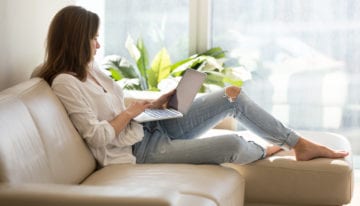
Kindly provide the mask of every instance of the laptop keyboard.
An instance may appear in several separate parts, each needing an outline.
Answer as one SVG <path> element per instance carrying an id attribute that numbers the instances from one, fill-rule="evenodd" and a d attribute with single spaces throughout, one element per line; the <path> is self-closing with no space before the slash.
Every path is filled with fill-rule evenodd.
<path id="1" fill-rule="evenodd" d="M 167 109 L 147 109 L 146 108 L 145 113 L 149 115 L 157 118 L 162 117 L 172 117 L 177 115 L 178 113 L 175 111 Z"/>

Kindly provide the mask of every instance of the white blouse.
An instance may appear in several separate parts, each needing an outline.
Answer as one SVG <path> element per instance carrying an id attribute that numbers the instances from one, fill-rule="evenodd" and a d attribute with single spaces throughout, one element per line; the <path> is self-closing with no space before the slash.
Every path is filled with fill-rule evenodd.
<path id="1" fill-rule="evenodd" d="M 53 80 L 52 89 L 64 105 L 71 120 L 82 137 L 84 138 L 93 154 L 101 166 L 105 166 L 110 164 L 125 163 L 135 163 L 136 159 L 132 152 L 132 145 L 142 140 L 144 135 L 142 125 L 134 122 L 129 123 L 121 132 L 117 137 L 114 129 L 109 122 L 125 109 L 124 102 L 124 97 L 122 89 L 118 84 L 96 67 L 89 70 L 90 75 L 96 79 L 101 85 L 96 84 L 90 77 L 84 82 L 69 74 L 60 74 Z"/>

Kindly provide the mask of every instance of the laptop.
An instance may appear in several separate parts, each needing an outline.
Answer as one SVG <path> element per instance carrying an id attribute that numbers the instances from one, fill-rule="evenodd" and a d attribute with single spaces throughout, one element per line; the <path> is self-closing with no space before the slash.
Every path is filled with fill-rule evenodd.
<path id="1" fill-rule="evenodd" d="M 168 104 L 168 108 L 160 109 L 147 109 L 133 119 L 137 122 L 144 122 L 161 120 L 168 119 L 183 117 L 187 112 L 191 106 L 194 99 L 199 90 L 203 83 L 206 77 L 206 74 L 192 69 L 187 69 L 178 84 L 176 88 L 175 92 L 170 98 Z"/>

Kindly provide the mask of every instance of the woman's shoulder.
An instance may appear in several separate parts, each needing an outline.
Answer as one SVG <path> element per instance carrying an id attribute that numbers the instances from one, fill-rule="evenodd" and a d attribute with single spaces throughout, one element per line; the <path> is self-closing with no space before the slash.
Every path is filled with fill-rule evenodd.
<path id="1" fill-rule="evenodd" d="M 80 94 L 81 81 L 75 77 L 75 76 L 69 73 L 61 73 L 56 76 L 53 81 L 51 87 L 56 94 L 59 95 L 59 94 L 64 95 L 76 94 Z"/>
<path id="2" fill-rule="evenodd" d="M 96 66 L 92 68 L 92 74 L 94 75 L 98 78 L 103 82 L 107 82 L 107 84 L 114 84 L 114 80 L 110 78 L 110 75 L 106 73 L 106 71 L 98 66 Z"/>
<path id="3" fill-rule="evenodd" d="M 81 81 L 77 78 L 76 78 L 74 74 L 68 73 L 61 73 L 57 75 L 54 79 L 52 83 L 52 85 L 65 84 L 76 84 L 80 82 Z"/>
<path id="4" fill-rule="evenodd" d="M 98 64 L 96 64 L 92 67 L 92 71 L 98 76 L 102 78 L 108 79 L 112 79 L 109 77 L 110 76 L 106 74 L 103 69 L 102 70 Z"/>

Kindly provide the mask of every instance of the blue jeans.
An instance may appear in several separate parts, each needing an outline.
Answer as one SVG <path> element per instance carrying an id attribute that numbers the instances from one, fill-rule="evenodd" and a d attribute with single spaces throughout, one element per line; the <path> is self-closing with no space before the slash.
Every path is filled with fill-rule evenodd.
<path id="1" fill-rule="evenodd" d="M 234 102 L 229 101 L 225 94 L 225 89 L 201 96 L 195 99 L 191 109 L 181 118 L 144 123 L 144 139 L 134 145 L 134 154 L 137 159 L 137 163 L 182 163 L 205 164 L 219 164 L 227 162 L 232 162 L 242 164 L 250 163 L 265 157 L 266 153 L 264 148 L 252 141 L 247 141 L 237 134 L 233 134 L 201 139 L 196 138 L 213 127 L 226 117 L 231 116 L 241 123 L 242 125 L 256 134 L 274 144 L 285 147 L 293 147 L 297 142 L 300 136 L 277 120 L 272 116 L 256 104 L 242 91 Z"/>

